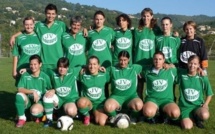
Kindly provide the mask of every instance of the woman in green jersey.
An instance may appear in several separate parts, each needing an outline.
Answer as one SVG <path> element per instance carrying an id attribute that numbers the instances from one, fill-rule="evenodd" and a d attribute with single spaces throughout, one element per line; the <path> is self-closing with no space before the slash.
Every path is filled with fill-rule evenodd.
<path id="1" fill-rule="evenodd" d="M 133 47 L 134 45 L 133 59 L 133 63 L 141 65 L 144 68 L 151 66 L 152 66 L 153 62 L 153 55 L 155 52 L 155 39 L 157 35 L 161 34 L 161 31 L 157 24 L 157 21 L 154 17 L 153 19 L 153 13 L 152 9 L 148 8 L 144 8 L 141 13 L 141 19 L 139 20 L 139 24 L 138 28 L 134 29 L 134 39 L 133 37 L 134 42 Z M 143 79 L 140 79 L 139 77 L 138 84 L 138 95 L 139 95 L 142 100 L 143 98 Z"/>
<path id="2" fill-rule="evenodd" d="M 132 57 L 133 37 L 132 32 L 130 28 L 131 28 L 131 20 L 127 14 L 120 14 L 120 15 L 116 17 L 116 22 L 119 27 L 120 28 L 115 30 L 115 35 L 114 40 L 112 45 L 113 47 L 113 64 L 114 66 L 118 64 L 119 60 L 118 59 L 118 53 L 119 55 L 120 51 L 125 50 L 129 52 L 130 57 L 129 64 L 132 64 Z"/>
<path id="3" fill-rule="evenodd" d="M 150 123 L 155 123 L 155 116 L 158 111 L 158 109 L 164 118 L 164 123 L 165 123 L 171 119 L 177 119 L 180 115 L 180 110 L 176 103 L 174 102 L 173 87 L 174 82 L 177 75 L 177 71 L 176 68 L 172 68 L 166 69 L 163 68 L 165 60 L 164 54 L 160 51 L 154 53 L 153 61 L 154 65 L 148 69 L 144 70 L 143 75 L 146 81 L 146 95 L 144 104 L 143 109 L 143 113 L 146 118 L 150 121 L 153 121 Z"/>
<path id="4" fill-rule="evenodd" d="M 72 69 L 69 69 L 69 65 L 70 63 L 68 58 L 63 57 L 59 59 L 57 63 L 57 70 L 52 72 L 51 79 L 52 85 L 54 89 L 50 90 L 48 90 L 43 98 L 44 106 L 47 119 L 44 125 L 44 127 L 48 127 L 52 125 L 52 120 L 53 109 L 58 109 L 62 107 L 62 105 L 66 114 L 72 117 L 76 116 L 77 112 L 76 102 L 79 97 L 78 92 L 77 85 L 76 81 L 80 71 L 81 67 L 77 67 Z"/>
<path id="5" fill-rule="evenodd" d="M 137 77 L 142 71 L 142 66 L 133 64 L 134 65 L 129 65 L 130 56 L 128 52 L 123 50 L 118 55 L 119 63 L 115 67 L 111 67 L 111 88 L 111 94 L 109 98 L 105 103 L 104 110 L 108 113 L 111 118 L 110 117 L 110 122 L 114 122 L 114 118 L 116 115 L 116 110 L 118 110 L 124 107 L 127 109 L 130 109 L 130 113 L 131 121 L 132 124 L 136 124 L 137 118 L 140 110 L 142 110 L 143 104 L 142 100 L 138 97 L 136 90 L 137 90 Z"/>
<path id="6" fill-rule="evenodd" d="M 82 71 L 79 77 L 79 81 L 80 81 L 82 85 L 81 84 L 82 90 L 81 88 L 82 97 L 78 100 L 77 105 L 80 113 L 84 116 L 84 120 L 83 121 L 84 125 L 89 125 L 90 123 L 90 114 L 89 112 L 91 111 L 95 119 L 95 122 L 100 125 L 103 126 L 104 126 L 108 117 L 105 113 L 103 109 L 104 103 L 106 98 L 105 97 L 104 91 L 105 85 L 109 80 L 109 74 L 101 72 L 99 72 L 100 64 L 99 59 L 95 56 L 91 56 L 88 60 L 87 65 L 87 69 L 86 71 Z"/>
<path id="7" fill-rule="evenodd" d="M 12 51 L 13 57 L 13 68 L 12 75 L 16 80 L 16 85 L 15 83 L 16 87 L 20 78 L 20 69 L 25 68 L 29 68 L 29 60 L 30 56 L 36 54 L 40 55 L 41 49 L 41 44 L 37 35 L 34 31 L 34 18 L 32 17 L 26 17 L 23 21 L 24 28 L 25 30 L 23 33 L 16 37 L 15 42 L 15 44 Z"/>
<path id="8" fill-rule="evenodd" d="M 193 122 L 195 122 L 198 128 L 204 128 L 203 121 L 208 119 L 209 117 L 209 108 L 208 106 L 211 100 L 213 93 L 210 83 L 207 77 L 208 76 L 200 76 L 198 72 L 198 68 L 200 67 L 200 59 L 197 55 L 193 55 L 189 57 L 188 62 L 188 69 L 184 70 L 179 73 L 179 88 L 180 90 L 179 105 L 181 112 L 181 124 L 182 128 L 187 129 L 191 129 L 193 126 Z M 204 98 L 205 94 L 206 96 L 205 101 Z"/>
<path id="9" fill-rule="evenodd" d="M 51 89 L 51 83 L 49 77 L 43 72 L 40 69 L 42 65 L 42 63 L 41 58 L 37 55 L 32 55 L 29 60 L 30 66 L 30 71 L 28 71 L 23 74 L 22 75 L 17 87 L 18 87 L 18 93 L 16 94 L 15 103 L 16 108 L 18 116 L 18 121 L 16 125 L 16 127 L 22 127 L 25 123 L 26 122 L 25 109 L 30 108 L 30 111 L 33 117 L 36 117 L 36 122 L 39 122 L 39 118 L 42 117 L 44 109 L 42 104 L 41 99 L 43 95 L 46 91 L 47 90 Z"/>

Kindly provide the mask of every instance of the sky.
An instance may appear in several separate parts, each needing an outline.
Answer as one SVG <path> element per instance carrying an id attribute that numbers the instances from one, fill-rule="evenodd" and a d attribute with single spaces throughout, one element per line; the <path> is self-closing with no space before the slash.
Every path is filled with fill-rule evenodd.
<path id="1" fill-rule="evenodd" d="M 197 15 L 201 15 L 214 16 L 215 18 L 215 0 L 65 0 L 68 2 L 74 3 L 78 3 L 82 5 L 90 5 L 90 6 L 94 5 L 98 7 L 106 8 L 112 10 L 117 10 L 127 14 L 134 14 L 139 13 L 141 12 L 143 8 L 149 7 L 153 10 L 154 14 L 157 13 L 171 14 L 184 15 L 190 16 Z"/>

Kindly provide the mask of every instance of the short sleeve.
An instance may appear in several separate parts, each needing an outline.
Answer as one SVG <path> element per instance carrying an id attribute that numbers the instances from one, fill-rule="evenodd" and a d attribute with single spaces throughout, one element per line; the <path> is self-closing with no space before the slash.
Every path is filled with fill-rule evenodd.
<path id="1" fill-rule="evenodd" d="M 205 77 L 201 77 L 203 78 L 204 88 L 204 89 L 206 96 L 212 96 L 213 94 L 213 93 L 209 80 L 207 76 L 203 76 Z"/>

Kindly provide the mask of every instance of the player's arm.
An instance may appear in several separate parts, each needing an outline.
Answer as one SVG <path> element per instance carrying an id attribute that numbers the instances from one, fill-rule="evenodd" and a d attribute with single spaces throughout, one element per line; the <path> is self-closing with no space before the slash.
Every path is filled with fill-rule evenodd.
<path id="1" fill-rule="evenodd" d="M 13 59 L 13 66 L 12 75 L 14 79 L 17 77 L 17 69 L 16 71 L 18 61 L 18 57 L 16 56 L 14 56 Z"/>
<path id="2" fill-rule="evenodd" d="M 24 87 L 19 87 L 18 90 L 19 93 L 23 93 L 28 95 L 32 94 L 32 95 L 34 98 L 34 102 L 36 102 L 37 103 L 40 97 L 39 96 L 35 90 L 31 90 L 23 88 Z"/>
<path id="3" fill-rule="evenodd" d="M 15 43 L 15 41 L 16 37 L 20 35 L 21 33 L 22 35 L 22 32 L 19 32 L 15 33 L 15 34 L 11 36 L 10 41 L 9 43 L 12 48 Z"/>

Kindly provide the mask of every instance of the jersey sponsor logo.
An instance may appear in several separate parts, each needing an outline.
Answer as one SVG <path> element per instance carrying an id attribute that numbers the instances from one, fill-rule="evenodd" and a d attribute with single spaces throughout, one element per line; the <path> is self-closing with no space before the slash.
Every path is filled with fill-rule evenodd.
<path id="1" fill-rule="evenodd" d="M 60 87 L 56 89 L 56 94 L 62 97 L 64 97 L 68 95 L 69 95 L 69 94 L 71 90 L 71 88 L 69 87 Z"/>
<path id="2" fill-rule="evenodd" d="M 163 47 L 162 52 L 164 53 L 165 57 L 165 59 L 168 59 L 172 57 L 172 48 L 168 47 Z"/>
<path id="3" fill-rule="evenodd" d="M 39 100 L 41 98 L 41 94 L 42 94 L 39 90 L 35 89 L 29 89 L 35 91 L 39 97 Z M 33 94 L 28 94 L 29 98 L 34 99 L 34 98 Z"/>
<path id="4" fill-rule="evenodd" d="M 27 44 L 29 45 L 25 45 L 23 48 L 23 52 L 28 55 L 32 55 L 37 54 L 40 52 L 41 46 L 38 44 Z"/>
<path id="5" fill-rule="evenodd" d="M 107 45 L 105 40 L 101 39 L 95 39 L 97 40 L 93 41 L 92 48 L 97 51 L 103 51 L 106 47 Z"/>
<path id="6" fill-rule="evenodd" d="M 152 82 L 152 87 L 154 90 L 158 92 L 162 92 L 162 91 L 166 90 L 166 89 L 168 85 L 167 81 L 162 79 L 159 79 Z"/>
<path id="7" fill-rule="evenodd" d="M 117 40 L 117 47 L 120 49 L 126 49 L 130 47 L 131 45 L 131 40 L 127 38 L 123 37 L 122 37 L 118 39 Z"/>
<path id="8" fill-rule="evenodd" d="M 90 98 L 97 99 L 101 97 L 102 93 L 102 89 L 97 87 L 92 87 L 88 89 L 87 90 L 87 94 Z"/>
<path id="9" fill-rule="evenodd" d="M 154 41 L 149 39 L 144 39 L 140 41 L 139 44 L 139 48 L 144 51 L 149 51 L 154 48 Z"/>
<path id="10" fill-rule="evenodd" d="M 84 51 L 84 49 L 82 45 L 78 43 L 74 43 L 76 44 L 72 44 L 69 48 L 69 53 L 72 55 L 81 55 Z"/>
<path id="11" fill-rule="evenodd" d="M 47 33 L 43 35 L 42 38 L 42 42 L 46 45 L 54 45 L 57 41 L 57 35 L 56 35 L 52 33 Z"/>
<path id="12" fill-rule="evenodd" d="M 119 79 L 115 80 L 115 82 L 116 88 L 123 91 L 129 89 L 131 86 L 131 81 L 127 79 Z"/>
<path id="13" fill-rule="evenodd" d="M 184 52 L 180 54 L 180 58 L 182 62 L 187 63 L 188 63 L 188 58 L 193 55 L 197 55 L 196 54 L 190 51 L 184 51 Z"/>
<path id="14" fill-rule="evenodd" d="M 185 99 L 191 102 L 193 102 L 197 100 L 198 100 L 199 96 L 200 96 L 199 91 L 196 90 L 191 88 L 188 88 L 184 90 Z"/>

